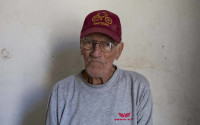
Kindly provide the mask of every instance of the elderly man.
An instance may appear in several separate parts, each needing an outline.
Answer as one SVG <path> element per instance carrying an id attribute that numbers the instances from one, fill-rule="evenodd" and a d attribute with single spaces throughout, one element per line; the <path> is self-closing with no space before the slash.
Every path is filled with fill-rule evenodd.
<path id="1" fill-rule="evenodd" d="M 85 69 L 79 73 L 68 77 L 60 81 L 54 86 L 50 95 L 47 110 L 46 125 L 152 125 L 152 98 L 149 84 L 145 77 L 135 72 L 123 70 L 113 64 L 121 55 L 123 48 L 123 42 L 121 42 L 121 26 L 119 17 L 115 14 L 106 10 L 99 10 L 91 13 L 85 18 L 80 37 L 80 44 L 81 54 L 84 59 Z"/>

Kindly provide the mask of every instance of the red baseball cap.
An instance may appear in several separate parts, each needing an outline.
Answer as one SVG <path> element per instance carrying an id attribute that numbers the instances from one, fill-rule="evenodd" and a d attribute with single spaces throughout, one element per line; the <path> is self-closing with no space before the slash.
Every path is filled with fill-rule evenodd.
<path id="1" fill-rule="evenodd" d="M 109 11 L 105 10 L 97 10 L 99 11 L 95 11 L 87 15 L 87 17 L 86 17 L 81 31 L 80 38 L 82 38 L 87 35 L 93 33 L 101 33 L 105 34 L 109 36 L 113 39 L 118 43 L 122 42 L 121 41 L 121 26 L 119 17 L 115 14 Z"/>

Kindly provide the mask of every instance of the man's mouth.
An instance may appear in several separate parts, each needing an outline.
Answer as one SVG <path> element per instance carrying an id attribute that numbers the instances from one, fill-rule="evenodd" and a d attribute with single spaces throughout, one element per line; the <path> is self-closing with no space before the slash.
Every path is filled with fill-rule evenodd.
<path id="1" fill-rule="evenodd" d="M 102 62 L 98 61 L 89 61 L 89 63 L 99 63 L 104 64 Z"/>
<path id="2" fill-rule="evenodd" d="M 89 59 L 88 62 L 91 63 L 99 63 L 103 64 L 103 62 L 102 61 Z"/>

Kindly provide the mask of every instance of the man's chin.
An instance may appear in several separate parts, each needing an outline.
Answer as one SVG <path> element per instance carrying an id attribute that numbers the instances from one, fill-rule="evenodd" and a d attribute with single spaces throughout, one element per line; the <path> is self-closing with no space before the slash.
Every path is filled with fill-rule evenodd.
<path id="1" fill-rule="evenodd" d="M 92 77 L 102 77 L 104 73 L 103 74 L 103 69 L 94 69 L 86 68 L 86 72 Z"/>

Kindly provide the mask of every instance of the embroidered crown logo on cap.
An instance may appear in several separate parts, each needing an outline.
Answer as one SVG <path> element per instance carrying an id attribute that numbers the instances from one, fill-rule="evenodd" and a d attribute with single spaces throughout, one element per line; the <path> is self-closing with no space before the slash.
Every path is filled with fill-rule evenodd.
<path id="1" fill-rule="evenodd" d="M 89 34 L 94 33 L 101 33 L 105 34 L 109 36 L 113 39 L 118 43 L 122 42 L 121 41 L 121 26 L 119 17 L 115 14 L 109 11 L 105 10 L 97 10 L 99 11 L 95 11 L 87 15 L 83 24 L 83 26 L 81 32 L 80 38 L 81 38 Z"/>

